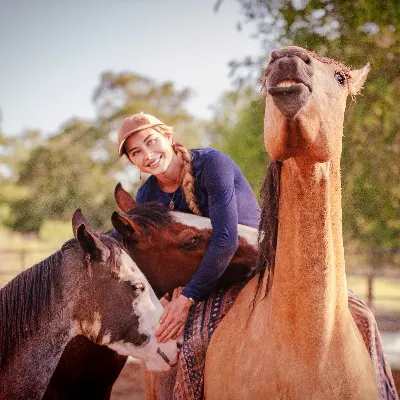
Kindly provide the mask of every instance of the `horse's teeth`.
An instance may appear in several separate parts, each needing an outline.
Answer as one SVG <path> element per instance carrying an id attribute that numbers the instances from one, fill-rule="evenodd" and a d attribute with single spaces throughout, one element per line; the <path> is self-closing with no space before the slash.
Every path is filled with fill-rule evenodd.
<path id="1" fill-rule="evenodd" d="M 279 87 L 290 87 L 297 84 L 296 83 L 296 82 L 292 80 L 285 80 L 280 82 L 276 85 Z"/>

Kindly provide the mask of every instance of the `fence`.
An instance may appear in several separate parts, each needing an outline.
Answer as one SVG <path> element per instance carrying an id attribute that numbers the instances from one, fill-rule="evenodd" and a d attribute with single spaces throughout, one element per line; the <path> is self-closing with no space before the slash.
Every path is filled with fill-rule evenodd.
<path id="1" fill-rule="evenodd" d="M 394 310 L 400 313 L 400 268 L 393 269 L 377 270 L 373 269 L 368 266 L 350 269 L 347 273 L 350 288 L 357 287 L 356 293 L 371 309 L 375 309 L 378 305 L 386 303 L 395 305 Z M 23 249 L 20 250 L 10 249 L 8 250 L 0 250 L 0 287 L 4 286 L 8 281 L 21 272 L 35 263 L 47 257 L 58 249 L 43 249 L 39 250 Z M 381 290 L 377 291 L 377 281 L 386 279 L 391 281 L 394 286 L 393 290 L 389 291 Z M 358 278 L 356 284 L 352 278 Z"/>
<path id="2" fill-rule="evenodd" d="M 0 249 L 0 288 L 17 275 L 26 269 L 30 267 L 36 263 L 44 259 L 58 249 L 42 249 L 38 250 L 28 249 Z"/>

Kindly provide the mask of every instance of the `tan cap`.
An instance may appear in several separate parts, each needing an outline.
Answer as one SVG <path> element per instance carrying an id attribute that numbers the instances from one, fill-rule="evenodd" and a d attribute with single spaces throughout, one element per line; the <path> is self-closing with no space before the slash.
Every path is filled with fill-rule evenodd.
<path id="1" fill-rule="evenodd" d="M 118 133 L 118 156 L 121 157 L 125 153 L 124 146 L 126 139 L 134 133 L 156 126 L 165 125 L 165 124 L 153 116 L 149 114 L 144 114 L 142 111 L 129 117 L 124 120 L 122 124 Z"/>

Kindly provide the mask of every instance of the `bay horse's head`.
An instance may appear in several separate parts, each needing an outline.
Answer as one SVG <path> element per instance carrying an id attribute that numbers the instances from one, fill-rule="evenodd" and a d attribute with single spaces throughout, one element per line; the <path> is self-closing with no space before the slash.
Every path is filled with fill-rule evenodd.
<path id="1" fill-rule="evenodd" d="M 166 293 L 171 293 L 175 287 L 184 286 L 189 282 L 200 264 L 205 253 L 212 235 L 212 227 L 209 219 L 193 215 L 169 210 L 166 206 L 155 202 L 143 204 L 136 204 L 135 199 L 118 184 L 115 190 L 115 198 L 118 206 L 125 215 L 114 212 L 112 216 L 112 223 L 117 232 L 122 236 L 124 243 L 130 254 L 147 278 L 159 298 Z M 222 288 L 247 279 L 254 273 L 257 254 L 257 229 L 239 225 L 239 246 L 227 270 L 218 281 L 218 288 Z"/>
<path id="2" fill-rule="evenodd" d="M 73 217 L 73 230 L 81 251 L 77 252 L 66 252 L 67 256 L 76 258 L 72 262 L 83 264 L 86 269 L 86 276 L 83 281 L 78 300 L 75 303 L 73 317 L 76 334 L 82 334 L 98 344 L 105 345 L 123 355 L 129 355 L 145 360 L 149 369 L 158 370 L 168 370 L 177 360 L 177 343 L 173 340 L 165 344 L 157 343 L 155 335 L 163 309 L 144 275 L 118 241 L 106 235 L 95 234 L 90 228 L 81 211 L 77 210 Z"/>

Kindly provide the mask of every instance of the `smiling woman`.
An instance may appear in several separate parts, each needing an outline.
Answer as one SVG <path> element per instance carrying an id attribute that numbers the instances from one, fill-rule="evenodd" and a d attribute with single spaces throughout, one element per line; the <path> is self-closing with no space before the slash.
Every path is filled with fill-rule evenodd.
<path id="1" fill-rule="evenodd" d="M 173 129 L 151 115 L 139 113 L 124 120 L 120 129 L 118 139 L 118 153 L 120 157 L 125 154 L 130 162 L 135 165 L 142 171 L 151 175 L 139 190 L 136 201 L 140 203 L 155 201 L 168 205 L 172 209 L 210 218 L 213 230 L 206 252 L 196 273 L 180 295 L 167 306 L 161 319 L 162 324 L 157 334 L 159 341 L 163 342 L 179 336 L 182 332 L 191 307 L 195 302 L 206 299 L 215 289 L 217 281 L 225 271 L 238 246 L 238 224 L 254 227 L 258 227 L 260 211 L 256 198 L 247 180 L 232 159 L 223 153 L 209 148 L 188 150 L 174 139 Z"/>

